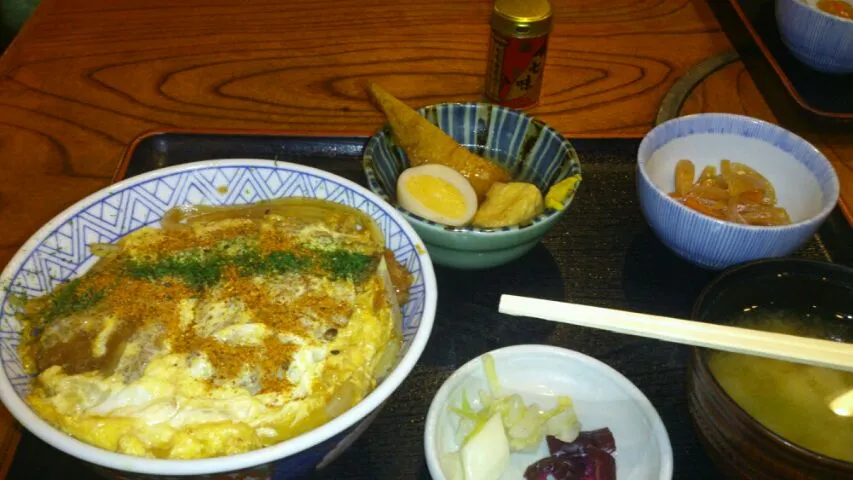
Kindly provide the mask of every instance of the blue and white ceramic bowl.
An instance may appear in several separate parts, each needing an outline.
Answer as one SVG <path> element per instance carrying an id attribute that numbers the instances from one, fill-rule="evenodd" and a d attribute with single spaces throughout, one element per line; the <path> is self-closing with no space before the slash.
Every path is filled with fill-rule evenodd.
<path id="1" fill-rule="evenodd" d="M 686 260 L 706 268 L 719 269 L 751 260 L 788 255 L 804 244 L 814 233 L 833 209 L 839 196 L 839 182 L 834 169 L 825 156 L 804 139 L 776 125 L 745 116 L 709 113 L 686 116 L 662 123 L 649 132 L 639 146 L 637 182 L 640 207 L 651 228 L 664 244 Z M 679 159 L 689 159 L 695 164 L 697 173 L 706 166 L 713 165 L 719 170 L 720 161 L 725 159 L 746 164 L 765 176 L 775 187 L 778 204 L 788 211 L 793 224 L 774 227 L 742 225 L 716 219 L 692 210 L 667 195 L 674 190 L 674 169 Z"/>
<path id="2" fill-rule="evenodd" d="M 778 28 L 784 44 L 798 60 L 816 70 L 828 73 L 841 74 L 853 73 L 853 20 L 843 18 L 823 12 L 815 6 L 816 0 L 776 0 L 775 9 Z"/>
<path id="3" fill-rule="evenodd" d="M 445 103 L 420 108 L 419 113 L 471 151 L 509 169 L 514 180 L 530 182 L 536 185 L 544 195 L 552 185 L 569 176 L 581 174 L 579 159 L 571 143 L 555 130 L 537 119 L 513 109 L 485 103 Z M 435 223 L 398 207 L 399 210 L 424 240 L 433 260 L 440 265 L 464 269 L 478 269 L 496 266 L 517 259 L 532 249 L 564 214 L 575 196 L 573 191 L 563 202 L 564 208 L 560 210 L 547 209 L 528 224 L 496 229 L 483 229 L 472 227 L 451 227 Z M 396 181 L 401 172 L 409 166 L 407 155 L 395 143 L 389 126 L 387 125 L 369 140 L 363 155 L 363 166 L 370 189 L 389 203 L 396 204 Z"/>
<path id="4" fill-rule="evenodd" d="M 89 196 L 65 210 L 34 234 L 16 254 L 0 276 L 0 282 L 5 288 L 0 293 L 0 398 L 17 420 L 31 432 L 52 446 L 92 464 L 100 471 L 114 478 L 210 478 L 291 478 L 301 476 L 334 459 L 365 430 L 383 404 L 409 374 L 423 351 L 432 329 L 436 306 L 437 288 L 431 261 L 419 237 L 395 209 L 365 189 L 345 179 L 321 170 L 283 162 L 235 159 L 204 161 L 158 170 L 117 183 Z M 93 242 L 111 242 L 141 227 L 158 224 L 164 212 L 173 207 L 188 204 L 228 205 L 248 203 L 282 197 L 309 197 L 329 200 L 362 210 L 375 219 L 384 234 L 387 246 L 414 277 L 409 300 L 403 307 L 403 349 L 394 369 L 365 399 L 337 418 L 305 434 L 269 447 L 234 456 L 194 460 L 169 460 L 142 458 L 106 451 L 79 441 L 54 428 L 35 414 L 23 401 L 32 378 L 23 373 L 17 350 L 21 330 L 9 301 L 9 292 L 31 296 L 47 293 L 58 283 L 82 274 L 96 261 L 87 245 Z"/>

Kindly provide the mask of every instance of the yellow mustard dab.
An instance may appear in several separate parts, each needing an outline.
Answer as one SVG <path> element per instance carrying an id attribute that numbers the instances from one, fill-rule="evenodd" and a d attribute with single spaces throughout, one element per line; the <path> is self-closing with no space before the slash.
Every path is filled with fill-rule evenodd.
<path id="1" fill-rule="evenodd" d="M 581 175 L 580 174 L 568 177 L 553 185 L 548 191 L 545 197 L 545 204 L 546 208 L 557 210 L 561 210 L 565 207 L 564 203 L 566 199 L 574 193 L 581 180 Z"/>

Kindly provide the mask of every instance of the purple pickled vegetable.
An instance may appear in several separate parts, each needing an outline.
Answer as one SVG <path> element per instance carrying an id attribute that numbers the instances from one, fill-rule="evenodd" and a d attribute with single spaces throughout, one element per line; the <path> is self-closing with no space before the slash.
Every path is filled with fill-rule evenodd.
<path id="1" fill-rule="evenodd" d="M 549 452 L 553 455 L 559 452 L 570 453 L 590 446 L 594 446 L 610 454 L 614 453 L 616 450 L 615 440 L 609 428 L 603 428 L 597 430 L 581 432 L 573 442 L 568 443 L 560 440 L 552 436 L 547 436 L 547 441 Z"/>
<path id="2" fill-rule="evenodd" d="M 604 428 L 596 430 L 581 432 L 579 436 L 582 436 L 587 439 L 596 446 L 602 450 L 610 454 L 615 453 L 616 449 L 615 438 L 609 428 Z"/>
<path id="3" fill-rule="evenodd" d="M 616 468 L 615 461 L 610 454 L 594 446 L 590 446 L 582 450 L 569 454 L 562 452 L 539 460 L 527 468 L 524 475 L 525 480 L 616 480 Z"/>
<path id="4" fill-rule="evenodd" d="M 542 459 L 530 465 L 526 470 L 524 476 L 525 480 L 616 480 L 616 466 L 615 461 L 611 454 L 615 451 L 615 441 L 609 429 L 606 428 L 587 432 L 581 432 L 576 440 L 572 442 L 564 442 L 552 436 L 547 436 L 546 439 L 551 456 Z"/>
<path id="5" fill-rule="evenodd" d="M 550 456 L 541 459 L 527 467 L 524 474 L 524 480 L 579 480 L 583 477 L 586 468 L 583 458 L 572 456 Z"/>
<path id="6" fill-rule="evenodd" d="M 616 468 L 615 459 L 606 451 L 596 447 L 589 447 L 586 451 L 586 457 L 585 459 L 586 465 L 585 475 L 579 480 L 616 480 Z"/>

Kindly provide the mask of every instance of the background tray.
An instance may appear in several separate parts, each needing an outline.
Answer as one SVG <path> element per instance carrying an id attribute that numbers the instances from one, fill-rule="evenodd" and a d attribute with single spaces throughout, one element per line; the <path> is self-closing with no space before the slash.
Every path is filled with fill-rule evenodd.
<path id="1" fill-rule="evenodd" d="M 811 69 L 794 58 L 782 41 L 777 29 L 774 8 L 774 0 L 729 0 L 732 6 L 744 24 L 761 53 L 778 75 L 785 88 L 799 106 L 816 115 L 828 118 L 853 120 L 853 75 L 838 76 L 819 72 Z"/>
<path id="2" fill-rule="evenodd" d="M 635 160 L 639 139 L 603 139 L 573 141 L 580 157 L 584 180 L 567 215 L 535 249 L 516 262 L 490 270 L 469 273 L 436 267 L 440 299 L 433 333 L 418 365 L 385 406 L 371 428 L 336 461 L 314 477 L 318 479 L 429 479 L 423 455 L 423 424 L 432 397 L 453 370 L 477 355 L 498 347 L 528 343 L 540 343 L 566 347 L 596 357 L 623 373 L 648 396 L 662 417 L 670 436 L 675 459 L 675 479 L 703 480 L 721 477 L 701 448 L 692 427 L 685 396 L 687 347 L 607 332 L 497 314 L 498 299 L 502 292 L 666 315 L 688 316 L 697 294 L 715 274 L 686 263 L 667 250 L 651 233 L 638 208 L 635 190 Z M 255 135 L 221 135 L 190 133 L 163 133 L 142 138 L 130 148 L 115 177 L 120 178 L 171 165 L 205 159 L 247 157 L 293 161 L 325 169 L 364 184 L 359 158 L 366 138 L 332 138 Z M 97 478 L 84 464 L 46 445 L 29 433 L 24 434 L 8 479 L 44 480 L 62 478 Z M 852 264 L 853 231 L 836 210 L 815 238 L 796 256 Z"/>

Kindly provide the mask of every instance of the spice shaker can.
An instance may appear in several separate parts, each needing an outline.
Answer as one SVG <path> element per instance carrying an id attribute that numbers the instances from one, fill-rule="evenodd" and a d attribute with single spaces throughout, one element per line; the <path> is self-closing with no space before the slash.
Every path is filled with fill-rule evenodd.
<path id="1" fill-rule="evenodd" d="M 513 108 L 526 108 L 538 103 L 540 95 L 546 56 L 548 37 L 552 27 L 552 15 L 551 6 L 548 0 L 495 0 L 491 20 L 491 35 L 484 92 L 486 97 L 494 103 Z"/>

